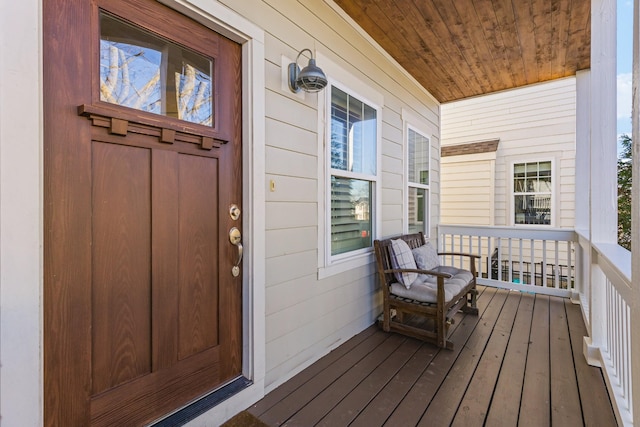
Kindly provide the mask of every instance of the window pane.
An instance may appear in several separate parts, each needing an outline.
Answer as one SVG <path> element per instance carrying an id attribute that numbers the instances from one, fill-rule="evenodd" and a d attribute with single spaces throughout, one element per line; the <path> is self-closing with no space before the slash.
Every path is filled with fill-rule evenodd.
<path id="1" fill-rule="evenodd" d="M 550 225 L 550 219 L 551 195 L 516 195 L 514 199 L 515 224 L 539 224 Z"/>
<path id="2" fill-rule="evenodd" d="M 347 159 L 348 155 L 347 142 L 348 126 L 347 113 L 347 94 L 336 88 L 332 88 L 331 123 L 331 167 L 335 169 L 347 170 Z"/>
<path id="3" fill-rule="evenodd" d="M 372 198 L 373 184 L 369 181 L 350 179 L 331 176 L 331 254 L 335 255 L 359 249 L 370 247 L 372 243 L 372 220 L 371 216 L 372 208 L 371 204 Z"/>
<path id="4" fill-rule="evenodd" d="M 416 233 L 421 231 L 428 235 L 428 191 L 422 188 L 409 187 L 408 192 L 408 229 L 409 233 Z"/>
<path id="5" fill-rule="evenodd" d="M 551 192 L 551 184 L 552 180 L 551 175 L 551 162 L 532 162 L 534 163 L 520 164 L 514 164 L 514 193 L 528 193 Z"/>
<path id="6" fill-rule="evenodd" d="M 377 116 L 375 109 L 337 88 L 332 87 L 331 117 L 331 168 L 372 175 L 376 175 Z"/>
<path id="7" fill-rule="evenodd" d="M 540 175 L 550 175 L 551 173 L 551 162 L 547 161 L 549 162 L 540 162 L 539 165 L 539 169 Z"/>
<path id="8" fill-rule="evenodd" d="M 429 139 L 409 128 L 408 137 L 408 148 L 409 152 L 408 156 L 409 166 L 409 174 L 408 178 L 409 182 L 429 185 Z"/>
<path id="9" fill-rule="evenodd" d="M 167 110 L 167 115 L 191 122 L 211 126 L 213 125 L 212 116 L 211 75 L 211 62 L 200 57 L 196 54 L 183 50 L 181 53 L 182 60 L 180 65 L 182 67 L 175 72 L 175 82 L 177 103 L 175 111 Z M 171 105 L 168 101 L 167 105 Z"/>
<path id="10" fill-rule="evenodd" d="M 551 222 L 551 201 L 552 187 L 551 164 L 550 160 L 545 162 L 537 162 L 514 164 L 514 220 L 515 224 L 542 224 L 549 225 Z"/>
<path id="11" fill-rule="evenodd" d="M 210 59 L 104 13 L 100 13 L 100 100 L 111 103 L 209 126 L 213 126 L 212 79 L 212 63 Z"/>
<path id="12" fill-rule="evenodd" d="M 540 192 L 550 192 L 552 191 L 551 182 L 551 177 L 549 176 L 550 177 L 545 177 L 540 179 L 539 181 L 540 187 Z"/>

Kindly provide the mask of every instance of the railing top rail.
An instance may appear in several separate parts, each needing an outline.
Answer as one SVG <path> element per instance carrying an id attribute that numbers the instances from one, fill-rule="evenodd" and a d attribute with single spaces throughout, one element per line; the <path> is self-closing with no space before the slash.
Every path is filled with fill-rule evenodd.
<path id="1" fill-rule="evenodd" d="M 616 287 L 625 300 L 630 301 L 631 295 L 631 281 L 632 261 L 631 252 L 619 245 L 614 243 L 603 243 L 593 242 L 592 246 L 595 250 L 597 257 L 595 261 L 604 272 L 613 285 Z"/>
<path id="2" fill-rule="evenodd" d="M 439 234 L 445 234 L 468 235 L 486 237 L 505 238 L 532 239 L 541 240 L 578 241 L 578 235 L 573 229 L 555 228 L 529 226 L 525 227 L 484 226 L 452 225 L 446 225 L 440 224 L 438 227 Z"/>

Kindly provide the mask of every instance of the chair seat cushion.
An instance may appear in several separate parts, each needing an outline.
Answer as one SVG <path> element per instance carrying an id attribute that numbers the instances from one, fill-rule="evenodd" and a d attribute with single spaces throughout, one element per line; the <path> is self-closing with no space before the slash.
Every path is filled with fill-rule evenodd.
<path id="1" fill-rule="evenodd" d="M 420 302 L 433 303 L 437 303 L 437 277 L 430 275 L 420 274 L 409 288 L 395 282 L 391 284 L 390 293 L 399 297 L 412 299 Z M 450 274 L 453 276 L 444 280 L 445 299 L 445 303 L 450 302 L 454 297 L 460 293 L 473 277 L 469 271 L 447 266 L 439 266 L 433 271 Z"/>
<path id="2" fill-rule="evenodd" d="M 444 273 L 449 274 L 453 277 L 447 280 L 455 279 L 459 279 L 465 282 L 465 284 L 472 280 L 473 276 L 471 272 L 467 270 L 455 267 L 449 266 L 443 266 L 441 265 L 431 270 L 440 273 Z M 426 277 L 422 279 L 432 282 L 437 282 L 437 277 L 430 275 L 421 275 Z"/>
<path id="3" fill-rule="evenodd" d="M 415 283 L 408 289 L 395 281 L 391 286 L 390 293 L 399 297 L 406 298 L 421 302 L 430 303 L 437 303 L 437 284 L 427 282 L 421 283 Z M 458 288 L 454 289 L 450 288 L 445 285 L 445 302 L 448 303 L 457 294 Z"/>

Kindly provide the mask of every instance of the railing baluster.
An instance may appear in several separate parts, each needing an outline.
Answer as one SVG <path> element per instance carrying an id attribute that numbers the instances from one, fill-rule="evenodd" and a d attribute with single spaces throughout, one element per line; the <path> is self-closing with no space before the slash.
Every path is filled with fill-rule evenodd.
<path id="1" fill-rule="evenodd" d="M 454 236 L 454 238 L 452 238 L 451 252 L 453 252 L 457 251 L 457 243 Z M 451 256 L 451 264 L 454 265 L 455 265 L 456 260 L 454 256 Z M 458 240 L 460 237 L 460 235 L 458 235 Z"/>
<path id="2" fill-rule="evenodd" d="M 631 359 L 631 309 L 627 304 L 625 312 L 626 337 L 625 344 L 625 365 L 627 368 L 627 374 L 625 377 L 626 380 L 625 395 L 627 398 L 628 402 L 632 402 L 632 384 L 631 380 L 632 376 Z"/>
<path id="3" fill-rule="evenodd" d="M 478 255 L 481 257 L 479 258 L 478 273 L 479 277 L 483 277 L 483 267 L 482 258 L 483 254 L 482 245 L 482 238 L 481 236 L 477 236 L 478 248 Z"/>
<path id="4" fill-rule="evenodd" d="M 544 287 L 548 287 L 547 272 L 547 259 L 546 244 L 546 240 L 542 240 L 542 255 L 543 253 L 542 260 L 542 273 L 543 279 L 542 286 Z"/>
<path id="5" fill-rule="evenodd" d="M 558 252 L 560 248 L 560 244 L 561 243 L 556 240 L 556 244 L 555 251 L 556 249 L 555 269 L 554 267 L 555 273 L 553 279 L 553 287 L 557 289 L 561 288 L 560 287 L 560 262 L 558 256 Z"/>
<path id="6" fill-rule="evenodd" d="M 530 259 L 531 265 L 533 269 L 533 276 L 532 285 L 536 286 L 536 268 L 537 262 L 536 264 L 535 260 L 534 239 L 530 239 Z"/>
<path id="7" fill-rule="evenodd" d="M 526 283 L 523 276 L 523 266 L 524 268 L 523 259 L 523 240 L 519 239 L 518 243 L 519 249 L 518 260 L 519 258 L 519 280 L 522 284 Z"/>
<path id="8" fill-rule="evenodd" d="M 473 236 L 469 235 L 467 235 L 469 245 L 468 252 L 469 253 L 473 253 Z M 473 260 L 469 260 L 469 262 L 473 262 Z"/>
<path id="9" fill-rule="evenodd" d="M 493 259 L 494 253 L 496 257 L 495 259 L 495 263 L 499 262 L 498 261 L 498 249 L 497 238 L 493 237 L 489 239 L 490 243 L 488 255 L 490 255 L 491 259 L 490 262 L 491 274 L 491 278 L 494 279 L 494 257 Z M 497 280 L 499 280 L 499 274 L 496 269 L 495 278 Z"/>
<path id="10" fill-rule="evenodd" d="M 572 245 L 570 241 L 567 241 L 567 256 L 568 264 L 567 262 L 566 283 L 566 289 L 571 289 L 571 283 L 573 283 L 572 276 Z M 576 256 L 577 258 L 577 253 Z"/>
<path id="11" fill-rule="evenodd" d="M 513 282 L 512 261 L 512 238 L 508 238 L 508 274 L 509 282 Z"/>
<path id="12" fill-rule="evenodd" d="M 496 245 L 498 249 L 497 258 L 497 272 L 498 270 L 497 276 L 497 280 L 503 281 L 504 280 L 503 276 L 502 265 L 502 256 L 503 252 L 502 247 L 502 239 L 503 238 L 499 237 L 496 240 Z"/>

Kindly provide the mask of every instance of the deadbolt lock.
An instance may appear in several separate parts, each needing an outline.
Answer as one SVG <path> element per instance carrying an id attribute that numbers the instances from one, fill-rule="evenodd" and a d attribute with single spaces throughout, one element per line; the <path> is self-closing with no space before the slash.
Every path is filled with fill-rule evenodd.
<path id="1" fill-rule="evenodd" d="M 229 211 L 230 216 L 232 220 L 238 220 L 241 214 L 241 211 L 239 207 L 235 204 L 234 204 L 230 206 Z"/>

